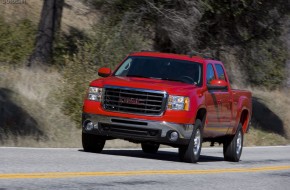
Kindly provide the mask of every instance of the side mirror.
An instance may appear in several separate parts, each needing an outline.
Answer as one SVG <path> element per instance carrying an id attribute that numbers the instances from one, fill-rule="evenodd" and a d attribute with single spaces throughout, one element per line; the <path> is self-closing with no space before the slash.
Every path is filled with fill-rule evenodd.
<path id="1" fill-rule="evenodd" d="M 228 87 L 228 83 L 226 81 L 222 80 L 213 80 L 210 82 L 211 83 L 207 85 L 208 90 L 226 90 Z"/>
<path id="2" fill-rule="evenodd" d="M 103 67 L 98 70 L 98 75 L 102 77 L 107 77 L 111 75 L 111 69 L 109 68 Z"/>

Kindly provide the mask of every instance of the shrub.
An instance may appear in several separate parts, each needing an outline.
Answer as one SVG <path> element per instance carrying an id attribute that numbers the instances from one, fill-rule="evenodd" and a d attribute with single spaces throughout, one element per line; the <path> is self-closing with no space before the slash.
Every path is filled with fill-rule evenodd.
<path id="1" fill-rule="evenodd" d="M 286 47 L 283 46 L 283 42 L 276 38 L 265 40 L 257 40 L 253 41 L 245 46 L 241 52 L 240 57 L 241 62 L 245 66 L 250 84 L 254 86 L 262 86 L 266 87 L 270 89 L 274 89 L 281 86 L 281 85 L 285 79 L 285 70 L 286 65 L 287 55 Z"/>
<path id="2" fill-rule="evenodd" d="M 0 55 L 0 62 L 4 62 L 14 64 L 18 64 L 23 63 L 23 61 L 27 59 L 28 55 L 29 56 L 33 49 L 34 42 L 36 31 L 36 26 L 30 21 L 25 19 L 17 22 L 18 23 L 12 24 L 6 23 L 2 17 L 0 17 L 0 50 L 1 48 Z"/>

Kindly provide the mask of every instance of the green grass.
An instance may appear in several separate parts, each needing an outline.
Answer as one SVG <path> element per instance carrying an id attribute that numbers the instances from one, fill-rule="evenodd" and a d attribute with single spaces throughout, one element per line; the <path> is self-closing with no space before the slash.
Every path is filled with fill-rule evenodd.
<path id="1" fill-rule="evenodd" d="M 0 42 L 0 62 L 4 62 L 9 63 L 15 65 L 17 65 L 24 62 L 33 50 L 36 31 L 36 26 L 30 21 L 26 19 L 21 20 L 14 24 L 6 23 L 2 17 L 0 15 L 0 37 L 1 35 Z"/>

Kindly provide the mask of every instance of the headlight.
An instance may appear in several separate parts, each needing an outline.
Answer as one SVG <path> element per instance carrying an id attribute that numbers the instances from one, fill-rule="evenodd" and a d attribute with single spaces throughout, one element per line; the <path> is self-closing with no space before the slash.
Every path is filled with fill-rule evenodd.
<path id="1" fill-rule="evenodd" d="M 88 92 L 87 100 L 88 99 L 94 101 L 99 101 L 99 103 L 102 99 L 102 94 L 103 90 L 102 88 L 94 87 L 89 87 Z"/>
<path id="2" fill-rule="evenodd" d="M 189 97 L 179 96 L 175 96 L 169 95 L 167 107 L 167 109 L 174 110 L 182 110 L 189 111 L 189 107 L 190 103 Z"/>

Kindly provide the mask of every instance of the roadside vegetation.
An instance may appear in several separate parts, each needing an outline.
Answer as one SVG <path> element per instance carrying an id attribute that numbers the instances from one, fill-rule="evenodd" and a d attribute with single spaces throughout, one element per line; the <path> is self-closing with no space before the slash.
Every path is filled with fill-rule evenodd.
<path id="1" fill-rule="evenodd" d="M 33 20 L 30 16 L 24 16 L 12 21 L 0 14 L 0 114 L 0 145 L 15 146 L 66 147 L 80 147 L 80 124 L 82 104 L 89 82 L 97 77 L 97 69 L 103 66 L 114 68 L 129 52 L 147 50 L 185 54 L 193 50 L 212 57 L 222 60 L 225 64 L 235 87 L 240 88 L 249 88 L 253 93 L 254 97 L 253 101 L 254 109 L 250 133 L 246 137 L 246 146 L 290 144 L 290 113 L 289 90 L 284 86 L 287 75 L 285 62 L 290 57 L 285 44 L 281 37 L 286 26 L 281 22 L 289 13 L 283 0 L 266 2 L 255 1 L 218 1 L 214 0 L 194 1 L 185 0 L 179 1 L 156 1 L 94 0 L 87 0 L 82 3 L 90 12 L 95 12 L 97 17 L 86 17 L 78 12 L 70 13 L 79 16 L 81 21 L 75 20 L 74 26 L 70 27 L 69 22 L 61 23 L 67 27 L 61 30 L 55 37 L 53 48 L 53 59 L 49 65 L 38 68 L 27 67 L 27 60 L 33 51 L 38 19 Z M 96 20 L 95 24 L 82 28 L 82 22 L 86 19 Z M 117 142 L 112 142 L 107 146 L 112 147 L 121 145 Z M 63 18 L 64 22 L 67 15 L 65 8 Z M 125 143 L 120 146 L 136 146 Z M 77 3 L 73 0 L 67 3 Z"/>

